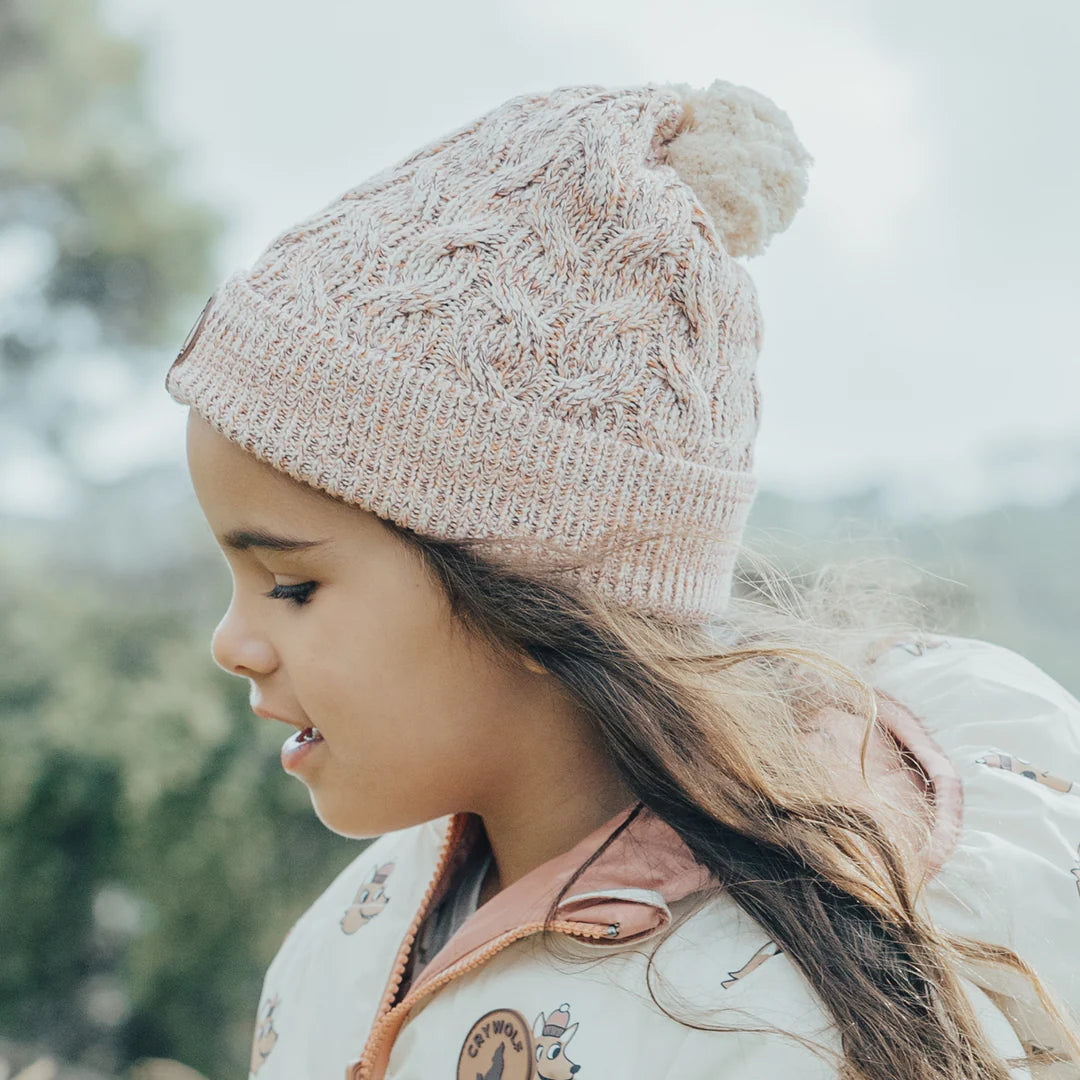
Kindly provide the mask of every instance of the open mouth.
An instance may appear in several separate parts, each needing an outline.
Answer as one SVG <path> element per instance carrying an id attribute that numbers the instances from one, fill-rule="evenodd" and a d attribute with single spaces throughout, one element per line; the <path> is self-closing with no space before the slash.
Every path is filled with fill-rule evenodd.
<path id="1" fill-rule="evenodd" d="M 299 767 L 301 763 L 313 756 L 319 756 L 316 748 L 326 740 L 314 725 L 298 730 L 294 730 L 285 741 L 281 748 L 280 755 L 282 766 L 288 771 L 293 771 Z"/>

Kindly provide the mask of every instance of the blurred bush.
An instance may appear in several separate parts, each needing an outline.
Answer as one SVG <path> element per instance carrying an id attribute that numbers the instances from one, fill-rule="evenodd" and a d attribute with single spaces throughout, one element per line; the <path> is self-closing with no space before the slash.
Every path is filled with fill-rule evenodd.
<path id="1" fill-rule="evenodd" d="M 333 835 L 316 820 L 304 785 L 283 773 L 278 756 L 285 728 L 254 718 L 247 706 L 247 684 L 224 674 L 211 663 L 207 641 L 217 613 L 192 611 L 191 602 L 154 579 L 73 577 L 49 562 L 25 554 L 4 559 L 0 579 L 0 793 L 0 1033 L 45 1043 L 61 1057 L 106 1070 L 124 1068 L 140 1056 L 174 1057 L 212 1077 L 245 1074 L 262 973 L 288 928 L 321 886 L 362 849 L 362 844 Z M 201 567 L 205 579 L 223 585 L 222 566 Z"/>

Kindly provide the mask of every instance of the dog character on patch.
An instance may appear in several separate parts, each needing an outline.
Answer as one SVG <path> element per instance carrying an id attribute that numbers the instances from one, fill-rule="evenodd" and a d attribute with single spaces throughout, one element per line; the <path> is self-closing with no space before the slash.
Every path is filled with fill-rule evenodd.
<path id="1" fill-rule="evenodd" d="M 254 1035 L 251 1054 L 250 1071 L 252 1075 L 256 1074 L 266 1060 L 276 1044 L 278 1035 L 273 1025 L 273 1017 L 274 1011 L 280 1003 L 280 998 L 276 993 L 264 1003 L 264 1009 L 259 1017 Z"/>
<path id="2" fill-rule="evenodd" d="M 339 923 L 344 933 L 351 934 L 370 921 L 386 907 L 390 899 L 386 894 L 384 886 L 387 879 L 394 868 L 394 862 L 388 862 L 376 868 L 370 880 L 360 887 L 355 896 L 352 904 L 347 908 Z"/>
<path id="3" fill-rule="evenodd" d="M 761 946 L 741 968 L 735 971 L 729 972 L 729 977 L 721 982 L 721 986 L 726 989 L 752 972 L 769 958 L 784 951 L 775 941 L 770 941 Z"/>
<path id="4" fill-rule="evenodd" d="M 1062 793 L 1080 794 L 1075 783 L 1065 778 L 1056 776 L 1026 760 L 1008 754 L 990 753 L 977 758 L 977 763 L 1015 773 L 1035 781 Z"/>
<path id="5" fill-rule="evenodd" d="M 579 1023 L 570 1024 L 570 1007 L 568 1003 L 564 1003 L 545 1017 L 542 1011 L 535 1020 L 534 1031 L 536 1039 L 534 1080 L 569 1080 L 580 1070 L 580 1065 L 572 1062 L 566 1055 L 566 1047 L 576 1033 Z"/>

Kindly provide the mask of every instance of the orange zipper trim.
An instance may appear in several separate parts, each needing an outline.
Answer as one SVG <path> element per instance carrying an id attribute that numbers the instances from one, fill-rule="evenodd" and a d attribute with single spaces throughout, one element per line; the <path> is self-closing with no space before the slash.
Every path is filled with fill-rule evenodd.
<path id="1" fill-rule="evenodd" d="M 410 990 L 398 1004 L 389 1009 L 389 1002 L 401 981 L 402 974 L 397 974 L 393 989 L 384 996 L 384 1003 L 371 1030 L 360 1061 L 350 1067 L 345 1080 L 382 1080 L 393 1044 L 408 1014 L 418 1002 L 431 995 L 458 977 L 480 966 L 511 944 L 525 937 L 547 930 L 591 938 L 611 938 L 610 929 L 595 924 L 566 921 L 558 921 L 550 923 L 538 922 L 519 926 L 494 939 L 482 949 L 456 963 L 418 989 Z M 414 938 L 419 919 L 407 939 Z"/>
<path id="2" fill-rule="evenodd" d="M 414 918 L 399 948 L 386 986 L 377 1011 L 373 1029 L 378 1026 L 379 1021 L 391 1010 L 391 1004 L 401 984 L 413 944 L 433 898 L 445 875 L 450 859 L 464 832 L 467 821 L 466 815 L 457 815 L 451 821 L 436 860 L 436 866 Z"/>

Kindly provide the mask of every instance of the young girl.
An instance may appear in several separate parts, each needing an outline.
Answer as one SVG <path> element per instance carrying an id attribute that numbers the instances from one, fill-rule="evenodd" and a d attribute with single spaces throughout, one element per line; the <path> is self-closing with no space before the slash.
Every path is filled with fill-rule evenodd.
<path id="1" fill-rule="evenodd" d="M 295 730 L 282 745 L 282 767 L 305 784 L 321 822 L 344 837 L 375 838 L 293 925 L 266 974 L 252 1046 L 251 1075 L 261 1080 L 543 1080 L 631 1078 L 953 1080 L 1080 1076 L 1074 1009 L 1080 999 L 1080 744 L 1080 703 L 1032 663 L 1003 647 L 886 617 L 887 589 L 844 590 L 825 576 L 800 599 L 734 593 L 736 554 L 756 487 L 750 467 L 760 408 L 754 369 L 763 331 L 753 284 L 737 257 L 759 254 L 802 205 L 811 161 L 784 112 L 757 92 L 718 80 L 711 85 L 573 86 L 515 97 L 354 188 L 275 240 L 252 269 L 233 274 L 211 298 L 166 377 L 171 396 L 189 406 L 188 461 L 198 500 L 233 573 L 233 599 L 213 638 L 215 662 L 250 682 L 253 712 Z"/>

